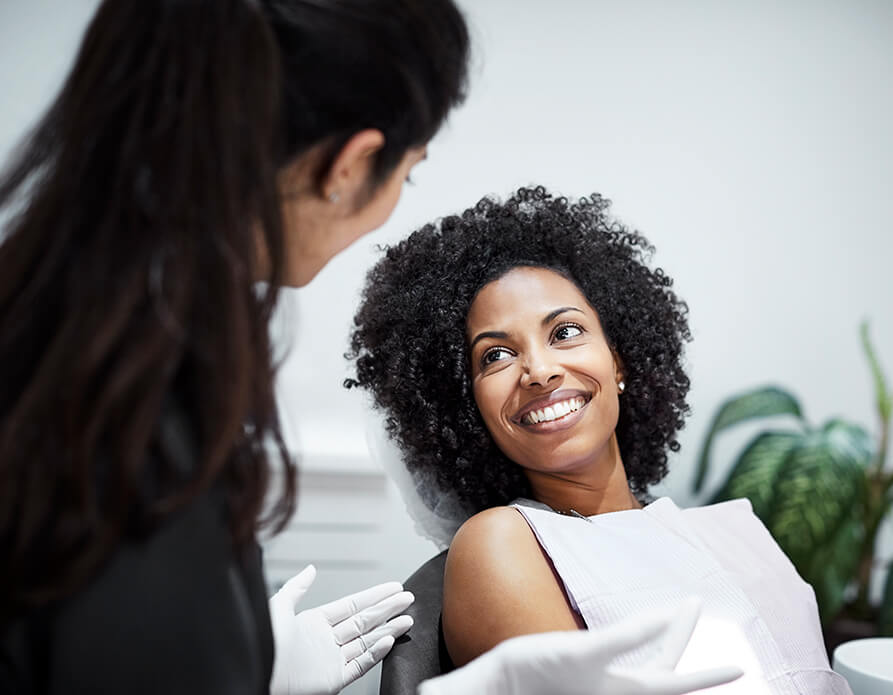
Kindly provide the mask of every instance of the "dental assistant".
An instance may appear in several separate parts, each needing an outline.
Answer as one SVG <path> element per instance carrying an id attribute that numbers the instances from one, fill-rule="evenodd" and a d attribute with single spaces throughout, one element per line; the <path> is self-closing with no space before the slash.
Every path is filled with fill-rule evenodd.
<path id="1" fill-rule="evenodd" d="M 404 181 L 465 89 L 469 33 L 452 0 L 104 0 L 96 12 L 60 92 L 0 175 L 0 473 L 0 693 L 334 693 L 380 660 L 409 623 L 398 615 L 412 599 L 394 582 L 300 613 L 295 606 L 314 576 L 308 569 L 267 602 L 256 533 L 265 525 L 281 530 L 295 509 L 295 469 L 282 444 L 274 404 L 274 368 L 267 328 L 280 286 L 304 286 L 334 255 L 384 222 L 395 207 Z M 609 657 L 657 636 L 675 620 L 667 614 L 604 633 L 524 638 L 426 686 L 429 692 L 537 692 L 544 678 L 556 693 L 605 682 Z M 286 485 L 268 508 L 263 504 L 272 470 L 279 467 Z"/>

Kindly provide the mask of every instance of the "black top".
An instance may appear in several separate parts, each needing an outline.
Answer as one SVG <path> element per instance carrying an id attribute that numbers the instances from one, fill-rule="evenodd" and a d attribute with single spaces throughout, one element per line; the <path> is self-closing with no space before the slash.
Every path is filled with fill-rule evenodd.
<path id="1" fill-rule="evenodd" d="M 0 626 L 0 693 L 83 694 L 92 695 L 162 693 L 168 695 L 213 693 L 217 695 L 268 693 L 273 659 L 273 642 L 259 547 L 255 542 L 242 550 L 233 549 L 226 517 L 223 490 L 215 486 L 169 519 L 144 540 L 129 540 L 122 545 L 87 586 L 72 597 L 37 611 L 10 625 Z"/>

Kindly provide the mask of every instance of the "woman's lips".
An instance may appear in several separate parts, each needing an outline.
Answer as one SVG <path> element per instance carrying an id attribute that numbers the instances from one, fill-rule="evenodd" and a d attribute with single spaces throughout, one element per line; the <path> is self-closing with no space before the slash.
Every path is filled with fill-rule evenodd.
<path id="1" fill-rule="evenodd" d="M 517 424 L 540 431 L 545 431 L 560 428 L 565 424 L 571 424 L 585 407 L 591 398 L 591 394 L 575 390 L 561 390 L 552 393 L 545 397 L 530 402 L 518 411 L 512 419 Z"/>
<path id="2" fill-rule="evenodd" d="M 579 409 L 568 412 L 567 414 L 552 420 L 547 420 L 542 422 L 530 423 L 522 422 L 521 425 L 526 431 L 539 434 L 547 434 L 564 430 L 573 427 L 583 416 L 589 401 L 585 401 Z"/>
<path id="3" fill-rule="evenodd" d="M 528 411 L 521 419 L 521 424 L 535 424 L 557 420 L 581 409 L 586 403 L 585 397 L 580 396 L 576 396 L 571 398 L 556 402 L 538 409 Z"/>

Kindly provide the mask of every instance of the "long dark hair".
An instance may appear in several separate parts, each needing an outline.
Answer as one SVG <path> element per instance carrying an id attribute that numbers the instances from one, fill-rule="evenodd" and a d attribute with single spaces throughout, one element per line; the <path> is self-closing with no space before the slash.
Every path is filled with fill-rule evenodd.
<path id="1" fill-rule="evenodd" d="M 409 147 L 427 142 L 463 95 L 469 42 L 464 21 L 450 0 L 105 0 L 89 26 L 69 77 L 43 119 L 23 142 L 0 179 L 0 214 L 8 220 L 0 242 L 0 599 L 3 615 L 67 595 L 87 581 L 123 538 L 150 533 L 159 522 L 213 485 L 224 486 L 234 543 L 252 538 L 261 522 L 282 528 L 295 508 L 295 467 L 286 454 L 276 421 L 269 323 L 283 271 L 284 242 L 276 173 L 312 146 L 327 142 L 333 155 L 350 134 L 368 127 L 381 129 L 387 141 L 376 162 L 379 177 L 388 173 Z M 184 413 L 195 451 L 188 464 L 162 433 L 168 412 Z M 260 516 L 275 449 L 285 476 L 282 492 L 264 517 Z M 259 288 L 254 281 L 264 272 L 269 283 Z"/>

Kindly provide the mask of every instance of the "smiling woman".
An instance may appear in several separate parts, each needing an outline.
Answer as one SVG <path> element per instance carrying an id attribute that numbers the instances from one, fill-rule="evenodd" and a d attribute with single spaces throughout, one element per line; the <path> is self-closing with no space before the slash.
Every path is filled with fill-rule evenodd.
<path id="1" fill-rule="evenodd" d="M 723 693 L 847 694 L 847 684 L 830 670 L 823 647 L 813 592 L 801 579 L 744 500 L 682 511 L 670 499 L 647 500 L 647 486 L 662 479 L 687 409 L 688 378 L 683 368 L 683 347 L 689 336 L 686 305 L 671 290 L 672 281 L 660 270 L 648 267 L 648 240 L 607 216 L 607 201 L 596 195 L 573 203 L 538 189 L 522 189 L 503 203 L 486 198 L 471 209 L 426 226 L 392 249 L 370 272 L 352 341 L 357 376 L 347 384 L 369 388 L 410 470 L 436 480 L 438 489 L 428 490 L 432 507 L 442 492 L 459 496 L 472 514 L 455 535 L 446 562 L 442 616 L 445 641 L 453 661 L 462 665 L 512 636 L 535 632 L 607 627 L 638 611 L 652 612 L 696 594 L 703 598 L 702 616 L 683 661 L 687 668 L 717 666 L 732 659 L 746 674 L 739 680 L 720 687 Z M 645 647 L 620 658 L 625 667 L 641 666 L 655 656 Z"/>
<path id="2" fill-rule="evenodd" d="M 690 384 L 681 362 L 684 344 L 689 338 L 686 306 L 673 294 L 671 278 L 646 264 L 652 249 L 645 237 L 610 218 L 607 200 L 597 195 L 572 203 L 537 189 L 522 189 L 502 204 L 486 197 L 473 208 L 424 227 L 387 251 L 386 257 L 370 271 L 352 342 L 357 373 L 351 384 L 368 388 L 388 415 L 390 432 L 405 452 L 408 467 L 433 472 L 441 488 L 453 491 L 475 512 L 531 494 L 530 483 L 520 467 L 496 443 L 474 398 L 481 383 L 495 380 L 475 377 L 490 374 L 472 356 L 498 362 L 518 347 L 489 337 L 471 347 L 480 332 L 506 332 L 510 327 L 494 317 L 471 335 L 473 302 L 481 309 L 488 295 L 480 289 L 518 267 L 548 269 L 573 282 L 571 298 L 543 308 L 537 324 L 558 308 L 572 306 L 594 312 L 606 344 L 623 364 L 624 397 L 618 406 L 616 434 L 632 492 L 642 494 L 667 473 L 667 452 L 679 449 L 676 437 L 688 408 L 685 398 Z M 515 286 L 520 305 L 531 307 L 542 298 L 541 288 L 521 280 Z M 560 337 L 568 339 L 580 322 L 570 312 L 550 319 L 550 329 L 566 323 Z"/>
<path id="3" fill-rule="evenodd" d="M 467 334 L 471 336 L 470 371 L 475 400 L 486 427 L 499 449 L 522 469 L 536 499 L 549 503 L 555 496 L 550 490 L 558 479 L 563 489 L 569 476 L 588 489 L 607 489 L 611 476 L 620 478 L 610 489 L 620 491 L 619 499 L 601 502 L 600 507 L 629 508 L 638 504 L 629 489 L 621 462 L 615 431 L 619 410 L 618 396 L 623 378 L 618 359 L 604 335 L 597 313 L 574 283 L 553 270 L 521 266 L 484 286 L 471 304 L 467 320 Z M 577 507 L 586 508 L 585 500 Z M 559 497 L 567 495 L 562 488 Z"/>

